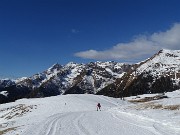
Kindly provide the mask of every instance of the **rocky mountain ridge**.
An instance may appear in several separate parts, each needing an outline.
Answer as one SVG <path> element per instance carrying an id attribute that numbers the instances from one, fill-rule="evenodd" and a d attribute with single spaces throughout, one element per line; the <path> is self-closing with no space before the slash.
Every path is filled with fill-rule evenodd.
<path id="1" fill-rule="evenodd" d="M 101 94 L 109 96 L 117 97 L 121 97 L 134 95 L 150 93 L 163 93 L 168 91 L 172 91 L 177 89 L 180 88 L 180 50 L 171 50 L 163 49 L 150 58 L 146 60 L 136 64 L 132 65 L 131 70 L 125 74 L 120 78 L 117 79 L 116 82 L 111 84 L 104 88 L 96 94 Z"/>
<path id="2" fill-rule="evenodd" d="M 36 74 L 30 77 L 21 78 L 14 81 L 12 85 L 2 87 L 0 94 L 2 98 L 1 97 L 0 102 L 6 102 L 6 98 L 9 101 L 10 94 L 11 96 L 13 101 L 14 99 L 17 95 L 12 92 L 18 91 L 18 93 L 26 91 L 22 96 L 23 97 L 37 97 L 52 96 L 61 94 L 80 93 L 88 93 L 95 94 L 103 88 L 112 83 L 118 78 L 122 76 L 131 66 L 132 65 L 115 62 L 108 61 L 110 62 L 91 62 L 87 64 L 79 64 L 71 62 L 63 66 L 58 64 L 56 64 L 51 67 L 42 73 Z"/>
<path id="3" fill-rule="evenodd" d="M 91 94 L 101 94 L 109 96 L 118 97 L 128 96 L 147 93 L 153 93 L 171 91 L 179 88 L 180 84 L 180 50 L 167 50 L 163 49 L 150 58 L 144 61 L 132 65 L 110 61 L 108 62 L 91 62 L 87 64 L 79 64 L 71 62 L 65 65 L 55 64 L 44 72 L 36 74 L 30 77 L 22 78 L 18 79 L 14 81 L 10 80 L 0 80 L 0 103 L 3 103 L 13 101 L 17 99 L 26 97 L 27 98 L 40 97 L 53 96 L 61 94 L 82 94 L 86 93 Z"/>

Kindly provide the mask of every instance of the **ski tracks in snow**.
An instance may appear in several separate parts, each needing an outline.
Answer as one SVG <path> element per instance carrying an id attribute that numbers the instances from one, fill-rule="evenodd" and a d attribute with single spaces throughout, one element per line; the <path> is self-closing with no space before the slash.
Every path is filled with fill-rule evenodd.
<path id="1" fill-rule="evenodd" d="M 18 135 L 173 135 L 178 135 L 180 130 L 176 129 L 173 132 L 173 128 L 170 127 L 154 120 L 151 120 L 147 118 L 145 118 L 128 113 L 122 112 L 120 110 L 116 110 L 116 106 L 117 107 L 119 103 L 110 99 L 102 97 L 97 97 L 99 98 L 101 102 L 107 103 L 105 107 L 104 107 L 102 111 L 94 111 L 93 108 L 88 109 L 83 111 L 76 111 L 70 110 L 66 108 L 69 111 L 51 115 L 42 121 L 38 123 L 34 123 L 34 125 L 29 125 L 25 131 Z"/>
<path id="2" fill-rule="evenodd" d="M 90 135 L 90 133 L 84 127 L 80 122 L 82 118 L 85 114 L 86 113 L 80 112 L 67 112 L 69 113 L 60 114 L 62 113 L 54 115 L 48 118 L 42 122 L 38 124 L 33 126 L 24 132 L 23 135 Z"/>
<path id="3" fill-rule="evenodd" d="M 117 119 L 126 125 L 129 125 L 133 127 L 134 128 L 135 128 L 147 131 L 148 133 L 149 131 L 151 135 L 163 135 L 158 132 L 156 131 L 155 130 L 153 126 L 142 125 L 139 123 L 134 122 L 136 121 L 133 122 L 131 118 L 131 120 L 126 118 L 123 117 L 125 116 L 121 116 L 114 113 L 111 113 L 112 117 L 115 117 L 113 118 Z"/>
<path id="4" fill-rule="evenodd" d="M 99 112 L 95 111 L 85 111 L 83 112 L 69 112 L 62 114 L 63 113 L 56 114 L 48 118 L 42 122 L 38 124 L 33 126 L 28 130 L 23 133 L 23 135 L 128 135 L 132 134 L 137 135 L 162 135 L 161 133 L 154 131 L 153 126 L 150 127 L 146 126 L 138 125 L 135 121 L 135 123 L 129 119 L 124 117 L 122 114 L 122 116 L 118 115 L 112 111 L 103 111 Z"/>
<path id="5" fill-rule="evenodd" d="M 180 133 L 180 129 L 178 128 L 172 127 L 172 125 L 168 125 L 167 123 L 162 123 L 159 121 L 158 121 L 151 119 L 139 116 L 135 117 L 132 113 L 132 116 L 122 113 L 117 112 L 115 113 L 114 111 L 110 111 L 110 112 L 112 116 L 113 117 L 120 120 L 121 121 L 125 124 L 129 125 L 133 125 L 133 126 L 138 128 L 141 129 L 148 131 L 150 131 L 152 135 L 179 135 Z"/>

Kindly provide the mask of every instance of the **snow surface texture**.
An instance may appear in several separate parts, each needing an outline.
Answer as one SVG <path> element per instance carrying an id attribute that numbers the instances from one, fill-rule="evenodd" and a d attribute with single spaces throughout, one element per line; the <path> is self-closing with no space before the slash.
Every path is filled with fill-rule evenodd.
<path id="1" fill-rule="evenodd" d="M 96 95 L 91 95 L 85 94 L 83 95 L 62 95 L 54 97 L 41 98 L 37 99 L 22 99 L 12 103 L 1 104 L 0 111 L 0 135 L 2 131 L 7 135 L 180 135 L 180 110 L 147 109 L 138 109 L 137 106 L 142 104 L 129 103 L 128 101 L 123 101 L 119 99 Z M 180 104 L 180 91 L 176 91 L 171 93 L 166 93 L 169 98 L 153 101 L 160 104 L 161 103 L 166 105 L 173 104 L 177 105 Z M 96 106 L 99 101 L 102 106 L 101 111 L 97 111 Z M 141 94 L 140 98 L 146 97 L 147 95 L 142 95 Z M 132 97 L 125 100 L 130 100 L 136 97 Z M 155 96 L 153 95 L 148 95 L 149 96 Z"/>

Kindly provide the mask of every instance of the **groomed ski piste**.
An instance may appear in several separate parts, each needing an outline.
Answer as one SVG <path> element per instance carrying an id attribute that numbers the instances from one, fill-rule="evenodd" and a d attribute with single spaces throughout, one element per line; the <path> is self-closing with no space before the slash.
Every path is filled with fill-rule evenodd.
<path id="1" fill-rule="evenodd" d="M 82 94 L 84 95 L 63 95 L 51 97 L 44 98 L 30 99 L 22 99 L 12 103 L 2 104 L 0 106 L 0 135 L 180 135 L 180 112 L 179 108 L 180 102 L 180 90 L 164 94 L 169 98 L 160 99 L 147 102 L 134 102 L 135 100 L 139 100 L 145 97 L 157 96 L 155 95 L 141 95 L 137 97 L 133 97 L 125 98 L 125 100 L 98 95 Z M 101 111 L 97 111 L 96 105 L 99 101 L 102 107 Z"/>

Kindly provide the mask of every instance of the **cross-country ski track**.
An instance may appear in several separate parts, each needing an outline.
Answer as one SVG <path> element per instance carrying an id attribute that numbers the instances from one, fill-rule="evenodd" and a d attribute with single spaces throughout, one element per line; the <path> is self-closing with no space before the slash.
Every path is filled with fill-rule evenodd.
<path id="1" fill-rule="evenodd" d="M 160 121 L 138 115 L 133 114 L 130 112 L 125 112 L 120 109 L 129 104 L 129 103 L 125 101 L 118 99 L 111 98 L 103 96 L 87 95 L 68 95 L 64 96 L 60 96 L 41 99 L 30 99 L 30 102 L 26 99 L 19 100 L 16 104 L 20 102 L 26 102 L 26 104 L 36 104 L 38 109 L 31 110 L 33 111 L 20 118 L 13 118 L 17 120 L 15 124 L 18 128 L 14 131 L 9 132 L 5 135 L 19 134 L 17 135 L 173 135 L 178 135 L 180 130 L 170 126 L 167 124 Z M 96 111 L 96 105 L 99 101 L 102 105 L 102 111 Z"/>
<path id="2" fill-rule="evenodd" d="M 93 111 L 88 111 L 86 112 L 73 112 L 62 114 L 61 113 L 51 116 L 42 122 L 37 125 L 32 126 L 29 130 L 28 130 L 23 134 L 30 135 L 133 135 L 163 135 L 167 135 L 172 134 L 169 130 L 169 132 L 161 130 L 160 129 L 155 127 L 160 127 L 163 125 L 162 124 L 154 122 L 148 121 L 147 120 L 143 122 L 142 120 L 139 121 L 131 120 L 134 119 L 123 114 L 119 115 L 115 114 L 114 112 L 106 111 L 97 112 Z"/>

